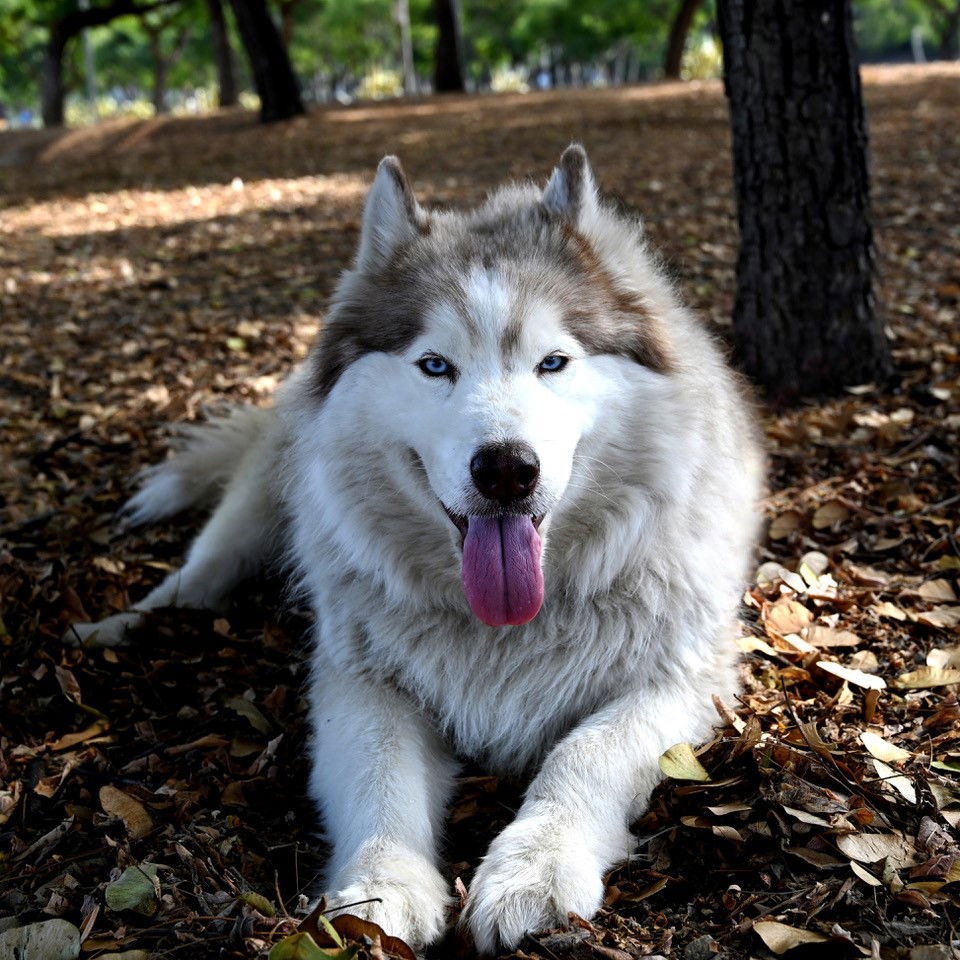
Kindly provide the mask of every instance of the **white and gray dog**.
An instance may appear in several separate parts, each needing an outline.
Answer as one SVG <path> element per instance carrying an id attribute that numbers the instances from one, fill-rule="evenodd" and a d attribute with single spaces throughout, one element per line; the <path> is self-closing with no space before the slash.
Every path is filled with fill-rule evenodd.
<path id="1" fill-rule="evenodd" d="M 517 818 L 495 839 L 471 882 L 463 918 L 482 953 L 517 944 L 525 933 L 565 922 L 569 910 L 588 918 L 601 906 L 604 872 L 631 852 L 630 823 L 643 811 L 660 776 L 657 757 L 671 745 L 706 738 L 714 716 L 711 695 L 728 698 L 736 691 L 735 610 L 752 551 L 762 464 L 750 410 L 711 335 L 680 303 L 645 246 L 640 224 L 601 201 L 583 148 L 571 146 L 543 190 L 529 184 L 505 186 L 468 214 L 420 207 L 396 159 L 383 159 L 366 203 L 357 259 L 339 282 L 318 342 L 268 410 L 245 410 L 190 432 L 177 457 L 153 469 L 127 509 L 134 522 L 152 521 L 199 503 L 215 508 L 183 566 L 132 610 L 74 630 L 84 642 L 115 644 L 153 608 L 219 605 L 237 582 L 278 557 L 290 561 L 316 612 L 314 659 L 309 685 L 313 729 L 311 786 L 333 845 L 326 895 L 331 906 L 378 898 L 361 909 L 390 933 L 420 947 L 442 934 L 451 889 L 438 869 L 438 840 L 460 757 L 475 758 L 494 771 L 534 773 Z"/>

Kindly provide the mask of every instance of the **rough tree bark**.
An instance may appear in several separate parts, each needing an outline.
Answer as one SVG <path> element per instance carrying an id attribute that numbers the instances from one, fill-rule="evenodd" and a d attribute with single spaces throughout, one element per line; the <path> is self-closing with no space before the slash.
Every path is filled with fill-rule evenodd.
<path id="1" fill-rule="evenodd" d="M 434 68 L 434 90 L 439 93 L 452 92 L 463 92 L 465 88 L 459 8 L 459 0 L 434 0 L 435 17 L 438 29 L 435 49 Z"/>
<path id="2" fill-rule="evenodd" d="M 238 98 L 233 59 L 225 17 L 221 0 L 206 0 L 207 9 L 211 28 L 211 47 L 218 80 L 218 106 L 223 107 L 235 106 Z"/>
<path id="3" fill-rule="evenodd" d="M 730 104 L 735 182 L 741 238 L 733 322 L 735 347 L 741 364 L 775 404 L 790 403 L 802 397 L 839 393 L 843 387 L 882 379 L 890 372 L 890 350 L 873 306 L 874 249 L 870 216 L 866 129 L 849 0 L 718 0 L 719 25 L 723 42 L 725 85 Z"/>
<path id="4" fill-rule="evenodd" d="M 41 81 L 41 114 L 45 128 L 63 126 L 66 91 L 63 76 L 63 59 L 68 42 L 86 28 L 105 24 L 122 16 L 137 15 L 180 1 L 176 0 L 157 0 L 153 3 L 139 4 L 132 0 L 116 0 L 106 5 L 73 10 L 51 24 L 49 38 L 45 49 Z"/>
<path id="5" fill-rule="evenodd" d="M 267 124 L 305 113 L 297 80 L 279 32 L 267 8 L 265 0 L 230 0 L 241 38 L 250 62 L 255 84 L 261 102 L 260 121 Z"/>
<path id="6" fill-rule="evenodd" d="M 687 38 L 694 17 L 705 0 L 681 0 L 673 19 L 668 37 L 663 68 L 664 76 L 669 79 L 678 79 L 681 74 L 682 60 Z"/>

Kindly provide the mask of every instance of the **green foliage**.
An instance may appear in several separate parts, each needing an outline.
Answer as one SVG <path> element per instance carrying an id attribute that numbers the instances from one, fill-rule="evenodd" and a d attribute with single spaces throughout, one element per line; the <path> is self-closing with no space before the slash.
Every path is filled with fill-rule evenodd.
<path id="1" fill-rule="evenodd" d="M 669 29 L 680 0 L 459 0 L 467 70 L 474 82 L 499 89 L 522 90 L 531 72 L 545 66 L 563 69 L 572 64 L 633 64 L 632 76 L 657 76 Z M 203 0 L 181 0 L 168 8 L 139 17 L 126 16 L 91 30 L 101 116 L 131 109 L 142 113 L 153 85 L 158 54 L 165 59 L 178 54 L 167 75 L 168 88 L 190 94 L 191 102 L 203 106 L 216 85 L 207 8 Z M 288 30 L 291 60 L 306 85 L 321 76 L 327 88 L 341 82 L 360 86 L 359 95 L 392 96 L 400 89 L 393 81 L 401 59 L 394 0 L 271 0 L 278 23 Z M 77 8 L 77 0 L 4 0 L 4 14 L 0 21 L 0 104 L 8 109 L 38 103 L 41 66 L 50 25 Z M 859 47 L 867 58 L 909 54 L 911 30 L 920 27 L 931 54 L 943 42 L 943 19 L 934 0 L 854 0 Z M 694 18 L 683 69 L 686 77 L 715 76 L 718 71 L 717 51 L 709 46 L 713 33 L 714 4 L 708 0 Z M 409 0 L 416 70 L 423 78 L 430 75 L 437 32 L 432 0 Z M 75 40 L 68 45 L 65 58 L 66 88 L 77 91 L 83 83 L 82 45 Z M 249 70 L 228 12 L 236 65 L 241 82 Z M 74 121 L 82 121 L 94 111 L 74 98 L 69 111 Z M 90 0 L 95 7 L 110 0 Z"/>
<path id="2" fill-rule="evenodd" d="M 937 39 L 931 18 L 931 3 L 927 0 L 856 0 L 854 7 L 858 45 L 862 55 L 873 59 L 909 50 L 912 30 L 916 27 L 920 28 L 925 41 L 934 43 Z"/>

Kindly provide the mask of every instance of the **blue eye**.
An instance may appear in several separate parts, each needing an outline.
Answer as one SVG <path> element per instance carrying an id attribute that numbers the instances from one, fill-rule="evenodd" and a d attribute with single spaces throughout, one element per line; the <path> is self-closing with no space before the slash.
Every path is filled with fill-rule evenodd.
<path id="1" fill-rule="evenodd" d="M 453 373 L 453 368 L 451 364 L 440 356 L 434 355 L 428 355 L 420 359 L 417 365 L 424 374 L 433 377 L 449 376 Z"/>
<path id="2" fill-rule="evenodd" d="M 551 354 L 544 358 L 538 366 L 538 372 L 545 373 L 557 372 L 563 369 L 569 361 L 569 358 L 560 354 Z"/>

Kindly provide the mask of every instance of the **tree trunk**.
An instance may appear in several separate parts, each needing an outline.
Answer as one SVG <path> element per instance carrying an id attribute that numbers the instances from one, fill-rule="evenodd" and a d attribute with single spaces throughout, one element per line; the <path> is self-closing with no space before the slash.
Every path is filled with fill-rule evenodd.
<path id="1" fill-rule="evenodd" d="M 267 9 L 265 0 L 230 0 L 240 34 L 250 62 L 256 88 L 261 101 L 260 118 L 264 124 L 290 118 L 304 113 L 299 87 L 286 50 L 276 26 Z"/>
<path id="2" fill-rule="evenodd" d="M 65 88 L 63 80 L 63 57 L 68 37 L 63 36 L 58 24 L 51 29 L 51 34 L 44 55 L 41 84 L 41 111 L 44 128 L 59 127 L 64 125 Z"/>
<path id="3" fill-rule="evenodd" d="M 401 57 L 404 95 L 409 96 L 416 95 L 417 87 L 409 9 L 409 0 L 396 0 L 395 13 L 400 32 L 401 48 Z"/>
<path id="4" fill-rule="evenodd" d="M 66 90 L 63 78 L 63 67 L 64 53 L 69 40 L 86 28 L 105 24 L 121 16 L 138 15 L 179 2 L 179 0 L 158 0 L 141 6 L 133 0 L 114 0 L 112 4 L 73 10 L 51 24 L 49 37 L 44 56 L 41 84 L 41 112 L 45 127 L 58 127 L 64 124 L 64 106 Z"/>
<path id="5" fill-rule="evenodd" d="M 206 0 L 211 29 L 211 46 L 218 79 L 218 103 L 221 108 L 234 106 L 238 99 L 232 51 L 230 46 L 225 17 L 221 0 Z"/>
<path id="6" fill-rule="evenodd" d="M 790 403 L 801 397 L 839 393 L 843 387 L 886 378 L 891 368 L 889 348 L 875 312 L 872 291 L 874 252 L 870 214 L 866 131 L 849 0 L 718 0 L 718 15 L 724 51 L 725 85 L 731 112 L 735 182 L 741 238 L 733 322 L 735 347 L 742 366 L 765 390 L 772 403 Z"/>
<path id="7" fill-rule="evenodd" d="M 949 60 L 956 60 L 958 56 L 958 48 L 960 48 L 960 2 L 956 2 L 952 9 L 948 9 L 944 15 L 943 26 L 940 33 L 939 54 L 942 59 Z"/>
<path id="8" fill-rule="evenodd" d="M 667 43 L 664 62 L 664 76 L 669 79 L 680 79 L 682 60 L 690 27 L 697 11 L 703 4 L 704 0 L 681 0 L 672 22 Z"/>
<path id="9" fill-rule="evenodd" d="M 434 72 L 434 89 L 436 93 L 455 92 L 463 92 L 465 88 L 459 10 L 459 0 L 434 0 L 434 9 L 438 30 L 435 49 Z"/>
<path id="10" fill-rule="evenodd" d="M 167 67 L 166 63 L 161 62 L 155 65 L 154 74 L 154 80 L 152 100 L 155 115 L 160 115 L 167 112 L 166 101 L 166 87 Z"/>

